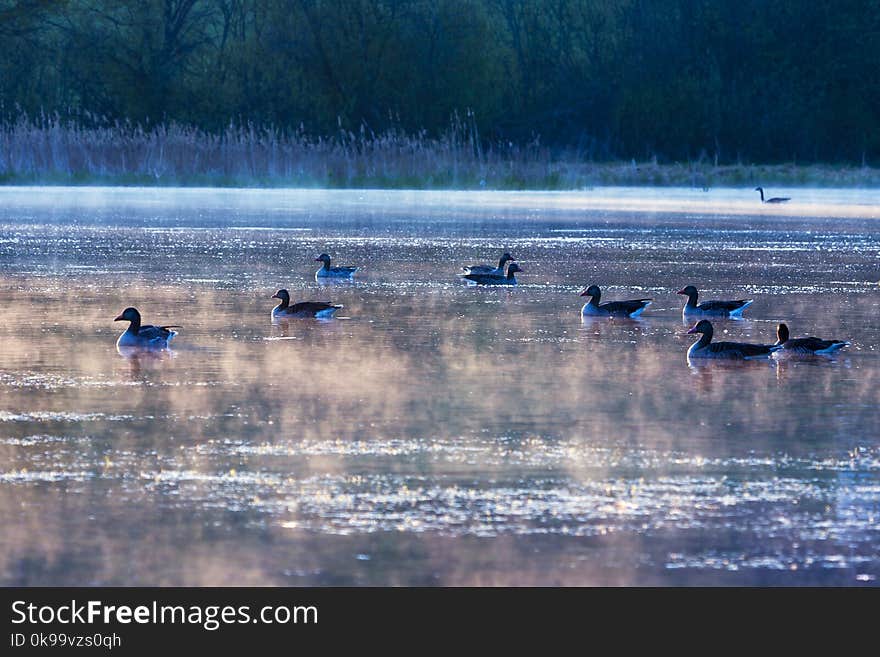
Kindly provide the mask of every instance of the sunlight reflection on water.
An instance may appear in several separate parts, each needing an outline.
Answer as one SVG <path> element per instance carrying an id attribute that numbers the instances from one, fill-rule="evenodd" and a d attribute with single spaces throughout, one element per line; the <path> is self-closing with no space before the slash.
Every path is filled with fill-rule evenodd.
<path id="1" fill-rule="evenodd" d="M 753 583 L 874 584 L 880 571 L 879 231 L 873 219 L 880 193 L 776 189 L 806 202 L 770 210 L 741 190 L 598 190 L 574 194 L 469 194 L 199 190 L 44 190 L 0 188 L 0 290 L 7 304 L 0 348 L 0 569 L 2 584 L 634 584 Z M 691 282 L 708 298 L 756 298 L 743 320 L 716 320 L 717 339 L 772 342 L 778 321 L 787 321 L 794 334 L 847 339 L 853 344 L 833 358 L 688 365 L 684 354 L 692 341 L 676 290 Z M 148 323 L 183 325 L 170 354 L 118 355 L 113 317 L 129 304 L 139 307 Z M 581 320 L 579 291 L 597 282 L 609 300 L 650 295 L 655 301 L 640 320 Z M 524 270 L 515 289 L 470 288 L 456 278 L 462 264 L 495 261 L 502 249 L 511 251 Z M 344 315 L 333 321 L 271 321 L 272 293 L 283 285 L 296 298 L 342 302 Z M 353 281 L 316 282 L 314 257 L 324 251 L 361 268 Z"/>

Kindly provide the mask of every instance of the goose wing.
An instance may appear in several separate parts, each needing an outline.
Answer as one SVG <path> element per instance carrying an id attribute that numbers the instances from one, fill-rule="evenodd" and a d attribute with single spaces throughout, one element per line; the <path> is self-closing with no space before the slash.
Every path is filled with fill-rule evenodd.
<path id="1" fill-rule="evenodd" d="M 481 284 L 492 284 L 505 282 L 506 278 L 503 276 L 487 273 L 470 273 L 462 276 L 463 278 Z"/>
<path id="2" fill-rule="evenodd" d="M 712 342 L 705 348 L 714 355 L 721 357 L 734 358 L 742 359 L 768 355 L 773 352 L 781 348 L 781 346 L 775 345 L 765 345 L 748 343 L 726 342 Z"/>
<path id="3" fill-rule="evenodd" d="M 180 326 L 172 325 L 164 326 L 142 325 L 138 332 L 138 337 L 142 339 L 151 341 L 159 339 L 160 340 L 166 340 L 177 332 L 170 330 L 174 328 L 181 328 Z"/>
<path id="4" fill-rule="evenodd" d="M 498 270 L 494 267 L 489 265 L 482 264 L 478 265 L 465 266 L 461 268 L 468 274 L 490 274 Z"/>
<path id="5" fill-rule="evenodd" d="M 781 346 L 785 349 L 803 353 L 829 352 L 850 344 L 846 342 L 838 340 L 825 340 L 811 336 L 809 337 L 790 339 Z"/>
<path id="6" fill-rule="evenodd" d="M 316 314 L 323 311 L 342 308 L 342 306 L 328 302 L 304 301 L 289 306 L 287 310 L 288 314 Z"/>
<path id="7" fill-rule="evenodd" d="M 714 313 L 733 312 L 742 308 L 750 304 L 751 300 L 716 300 L 706 301 L 698 305 L 697 308 L 704 312 Z"/>
<path id="8" fill-rule="evenodd" d="M 600 304 L 600 308 L 612 314 L 631 314 L 646 307 L 653 299 L 634 299 L 630 300 L 614 301 Z"/>

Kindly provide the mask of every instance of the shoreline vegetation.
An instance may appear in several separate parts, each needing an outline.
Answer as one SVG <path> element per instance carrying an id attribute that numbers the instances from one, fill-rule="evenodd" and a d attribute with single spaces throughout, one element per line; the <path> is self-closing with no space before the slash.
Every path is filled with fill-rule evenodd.
<path id="1" fill-rule="evenodd" d="M 880 169 L 867 166 L 786 163 L 782 164 L 718 163 L 706 157 L 689 162 L 659 162 L 656 157 L 646 161 L 592 161 L 576 151 L 545 147 L 537 138 L 523 145 L 508 141 L 484 144 L 471 113 L 462 118 L 454 116 L 448 128 L 437 138 L 396 128 L 376 134 L 365 127 L 356 132 L 341 129 L 330 137 L 308 134 L 302 127 L 293 131 L 231 125 L 219 135 L 174 122 L 149 128 L 123 123 L 94 127 L 66 123 L 57 118 L 23 119 L 0 125 L 0 185 L 121 185 L 158 186 L 375 188 L 408 189 L 576 190 L 596 186 L 674 186 L 703 188 L 757 185 L 833 187 L 880 187 Z"/>

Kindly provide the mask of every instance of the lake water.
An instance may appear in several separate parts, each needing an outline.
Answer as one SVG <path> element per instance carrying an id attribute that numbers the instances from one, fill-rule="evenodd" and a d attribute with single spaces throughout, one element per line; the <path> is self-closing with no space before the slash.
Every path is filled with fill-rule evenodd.
<path id="1" fill-rule="evenodd" d="M 609 189 L 563 194 L 0 188 L 0 489 L 0 585 L 513 585 L 878 584 L 880 562 L 880 192 L 839 190 L 767 190 L 794 198 L 787 206 L 763 207 L 749 190 Z M 777 322 L 787 321 L 793 334 L 851 340 L 851 346 L 830 359 L 688 365 L 680 286 L 698 286 L 704 298 L 755 298 L 743 321 L 715 321 L 719 339 L 772 343 Z M 146 322 L 184 325 L 168 353 L 124 357 L 114 347 L 124 325 L 112 321 L 129 304 L 140 308 Z M 640 321 L 581 321 L 579 291 L 595 282 L 609 299 L 654 297 Z M 508 249 L 524 270 L 515 288 L 470 288 L 457 278 L 461 265 L 494 261 Z M 337 319 L 271 322 L 272 294 L 281 286 L 295 298 L 344 303 Z M 353 282 L 316 283 L 314 257 L 326 250 L 340 263 L 362 266 Z"/>

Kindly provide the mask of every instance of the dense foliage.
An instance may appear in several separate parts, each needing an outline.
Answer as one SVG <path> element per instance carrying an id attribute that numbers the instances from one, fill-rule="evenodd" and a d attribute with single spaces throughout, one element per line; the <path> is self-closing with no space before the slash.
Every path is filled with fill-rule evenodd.
<path id="1" fill-rule="evenodd" d="M 221 134 L 232 124 L 327 136 L 344 130 L 439 135 L 472 112 L 476 133 L 484 144 L 541 142 L 585 159 L 627 158 L 673 160 L 873 163 L 880 151 L 880 2 L 871 0 L 467 0 L 0 0 L 0 112 L 7 121 L 44 116 L 98 127 L 118 122 L 147 127 L 175 123 Z"/>

